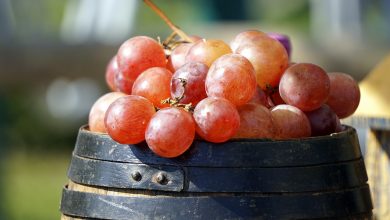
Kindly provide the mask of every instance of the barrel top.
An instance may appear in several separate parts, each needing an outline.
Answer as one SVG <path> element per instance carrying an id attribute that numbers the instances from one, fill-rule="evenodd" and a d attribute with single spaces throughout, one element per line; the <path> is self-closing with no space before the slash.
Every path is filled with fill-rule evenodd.
<path id="1" fill-rule="evenodd" d="M 261 139 L 233 139 L 229 141 L 217 144 L 201 140 L 195 140 L 189 150 L 182 155 L 176 158 L 163 158 L 156 155 L 148 148 L 146 142 L 134 145 L 128 145 L 120 144 L 111 139 L 107 134 L 92 132 L 88 130 L 88 126 L 82 126 L 79 131 L 74 152 L 77 156 L 106 161 L 152 164 L 189 166 L 212 167 L 268 167 L 301 166 L 333 163 L 353 160 L 361 158 L 360 148 L 355 129 L 346 125 L 344 131 L 325 136 L 312 137 L 300 139 L 279 140 Z"/>

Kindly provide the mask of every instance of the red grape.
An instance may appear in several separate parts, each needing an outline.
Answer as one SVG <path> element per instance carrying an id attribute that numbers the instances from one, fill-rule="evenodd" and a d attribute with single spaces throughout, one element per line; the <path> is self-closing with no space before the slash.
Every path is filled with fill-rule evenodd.
<path id="1" fill-rule="evenodd" d="M 251 42 L 240 46 L 237 48 L 236 53 L 240 54 L 246 57 L 252 64 L 255 70 L 256 74 L 256 79 L 259 86 L 264 90 L 266 90 L 267 86 L 276 87 L 278 86 L 281 77 L 284 71 L 288 66 L 289 60 L 288 55 L 286 50 L 280 42 L 265 35 L 258 37 Z"/>
<path id="2" fill-rule="evenodd" d="M 276 130 L 273 121 L 271 113 L 269 109 L 262 105 L 254 103 L 247 103 L 247 104 L 240 106 L 238 110 L 240 117 L 240 126 L 237 133 L 234 137 L 239 138 L 276 138 Z"/>
<path id="3" fill-rule="evenodd" d="M 136 36 L 124 42 L 120 47 L 117 54 L 117 60 L 119 69 L 122 73 L 122 76 L 129 85 L 127 87 L 131 88 L 133 83 L 140 74 L 147 69 L 153 67 L 166 67 L 166 59 L 164 51 L 162 46 L 158 42 L 153 39 L 149 37 L 143 36 Z"/>
<path id="4" fill-rule="evenodd" d="M 270 110 L 274 121 L 275 126 L 278 130 L 278 138 L 283 139 L 294 138 L 298 138 L 309 137 L 311 134 L 311 130 L 310 123 L 306 115 L 299 109 L 295 107 L 290 105 L 283 104 L 274 107 Z"/>
<path id="5" fill-rule="evenodd" d="M 338 119 L 336 115 L 333 111 L 328 105 L 324 104 L 319 108 L 315 110 L 311 111 L 305 113 L 308 118 L 310 122 L 311 128 L 311 134 L 312 136 L 316 136 L 327 135 L 335 132 L 336 130 L 337 122 L 336 120 Z"/>
<path id="6" fill-rule="evenodd" d="M 106 113 L 105 118 L 105 124 L 107 131 L 111 138 L 119 143 L 124 144 L 136 144 L 142 142 L 145 138 L 145 131 L 148 124 L 151 118 L 155 113 L 155 109 L 152 103 L 146 99 L 140 96 L 128 95 L 129 96 L 122 97 L 118 99 L 110 105 Z"/>
<path id="7" fill-rule="evenodd" d="M 192 62 L 201 62 L 205 64 L 209 67 L 211 66 L 211 65 L 215 60 L 223 55 L 227 54 L 232 53 L 232 51 L 228 45 L 224 42 L 220 40 L 217 40 L 212 39 L 208 40 L 201 40 L 197 42 L 191 47 L 186 56 L 185 63 Z"/>
<path id="8" fill-rule="evenodd" d="M 291 51 L 291 45 L 289 37 L 286 35 L 285 35 L 278 33 L 268 33 L 267 35 L 272 38 L 279 41 L 284 47 L 286 50 L 289 57 L 290 57 Z"/>
<path id="9" fill-rule="evenodd" d="M 268 97 L 264 91 L 260 89 L 261 88 L 257 86 L 256 89 L 256 91 L 254 95 L 249 101 L 249 103 L 255 103 L 260 104 L 268 108 L 272 107 L 271 106 L 268 100 Z"/>
<path id="10" fill-rule="evenodd" d="M 223 98 L 213 97 L 209 97 L 199 102 L 194 111 L 193 116 L 196 123 L 196 130 L 197 134 L 206 140 L 211 142 L 218 143 L 226 141 L 235 135 L 240 125 L 240 118 L 237 110 L 233 104 L 227 100 Z"/>
<path id="11" fill-rule="evenodd" d="M 177 70 L 172 77 L 170 86 L 171 90 L 171 97 L 179 97 L 182 95 L 184 95 L 180 102 L 181 103 L 187 103 L 185 104 L 191 103 L 195 106 L 198 102 L 207 97 L 205 87 L 205 81 L 209 68 L 204 64 L 199 62 L 195 63 L 191 62 L 186 64 Z M 186 82 L 186 84 L 184 87 L 182 81 L 183 78 Z"/>
<path id="12" fill-rule="evenodd" d="M 89 116 L 89 127 L 90 131 L 97 132 L 107 133 L 104 121 L 105 114 L 107 110 L 111 103 L 112 103 L 116 100 L 121 97 L 126 96 L 126 94 L 119 92 L 110 92 L 100 97 L 93 105 L 90 111 Z"/>
<path id="13" fill-rule="evenodd" d="M 242 105 L 246 103 L 253 97 L 256 90 L 256 80 L 253 67 L 249 61 L 244 57 L 238 54 L 227 54 L 217 59 L 210 68 L 206 78 L 206 92 L 208 96 L 215 97 L 221 97 L 226 99 L 233 103 L 234 105 L 238 106 Z"/>
<path id="14" fill-rule="evenodd" d="M 286 103 L 297 107 L 303 111 L 311 111 L 318 108 L 327 101 L 329 95 L 330 87 L 330 81 L 328 76 L 326 72 L 320 67 L 316 65 L 308 63 L 299 63 L 291 66 L 286 70 L 281 79 L 279 87 L 279 91 L 282 98 Z"/>
<path id="15" fill-rule="evenodd" d="M 342 73 L 335 72 L 333 73 L 328 73 L 330 80 L 330 94 L 327 103 L 333 110 L 337 114 L 339 118 L 345 118 L 353 114 L 357 108 L 359 104 L 360 100 L 360 92 L 359 87 L 356 81 L 349 75 Z"/>
<path id="16" fill-rule="evenodd" d="M 114 57 L 112 57 L 108 64 L 106 68 L 106 71 L 105 76 L 106 82 L 111 91 L 116 91 L 117 89 L 115 83 L 115 79 L 119 71 L 117 62 L 116 58 L 116 54 Z"/>
<path id="17" fill-rule="evenodd" d="M 236 51 L 241 45 L 249 43 L 252 43 L 254 39 L 255 39 L 262 36 L 266 36 L 267 34 L 263 32 L 256 30 L 250 30 L 239 33 L 232 41 L 231 40 L 230 46 L 233 52 L 237 52 Z"/>
<path id="18" fill-rule="evenodd" d="M 186 63 L 185 60 L 185 58 L 189 50 L 194 44 L 192 43 L 182 43 L 172 50 L 172 52 L 169 57 L 168 60 L 167 67 L 171 72 L 175 72 L 176 71 L 182 66 Z"/>
<path id="19" fill-rule="evenodd" d="M 145 138 L 148 145 L 151 150 L 155 153 L 160 156 L 169 158 L 176 157 L 180 155 L 186 151 L 191 145 L 194 139 L 195 135 L 195 123 L 193 119 L 191 114 L 180 108 L 172 107 L 159 110 L 151 119 L 145 133 Z"/>
<path id="20" fill-rule="evenodd" d="M 155 67 L 148 69 L 141 74 L 136 80 L 133 85 L 132 91 L 132 95 L 137 95 L 142 96 L 146 98 L 152 102 L 155 106 L 161 108 L 170 106 L 167 104 L 162 104 L 161 101 L 170 97 L 170 85 L 172 74 L 169 70 L 161 67 Z"/>
<path id="21" fill-rule="evenodd" d="M 276 91 L 270 95 L 268 97 L 268 102 L 270 106 L 274 106 L 284 104 L 286 104 L 284 100 L 282 99 L 280 95 L 279 90 Z"/>

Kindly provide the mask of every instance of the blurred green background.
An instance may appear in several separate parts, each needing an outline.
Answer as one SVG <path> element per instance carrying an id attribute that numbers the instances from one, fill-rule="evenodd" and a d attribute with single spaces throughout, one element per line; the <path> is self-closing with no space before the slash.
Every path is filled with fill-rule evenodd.
<path id="1" fill-rule="evenodd" d="M 55 0 L 0 0 L 0 219 L 60 219 L 59 205 L 62 187 L 67 181 L 66 173 L 79 126 L 86 124 L 89 109 L 97 98 L 108 91 L 104 78 L 106 64 L 124 40 L 135 35 L 144 35 L 164 39 L 172 31 L 140 0 L 69 0 L 65 1 Z M 155 0 L 154 2 L 163 9 L 170 18 L 187 33 L 209 38 L 217 38 L 230 42 L 237 33 L 249 29 L 257 29 L 267 32 L 279 32 L 289 35 L 293 44 L 292 62 L 310 62 L 318 64 L 328 71 L 339 71 L 349 73 L 360 81 L 379 60 L 390 51 L 390 2 L 385 0 L 370 1 L 366 0 L 296 0 L 292 1 L 278 0 Z"/>

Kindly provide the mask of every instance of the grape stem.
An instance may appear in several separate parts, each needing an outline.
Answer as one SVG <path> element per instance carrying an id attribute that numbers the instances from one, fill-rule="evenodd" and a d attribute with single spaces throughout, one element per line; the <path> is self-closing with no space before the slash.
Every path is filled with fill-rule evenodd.
<path id="1" fill-rule="evenodd" d="M 179 107 L 183 108 L 188 112 L 193 112 L 194 110 L 194 106 L 193 108 L 192 103 L 186 104 L 179 103 L 184 97 L 185 87 L 187 84 L 187 80 L 182 78 L 177 78 L 180 82 L 184 89 L 182 94 L 180 96 L 173 98 L 168 98 L 164 100 L 161 101 L 162 104 L 170 104 L 170 106 Z"/>
<path id="2" fill-rule="evenodd" d="M 184 40 L 189 42 L 193 44 L 193 40 L 185 33 L 179 28 L 175 25 L 173 23 L 155 4 L 150 0 L 143 0 L 144 2 L 145 3 L 163 19 L 172 30 Z"/>

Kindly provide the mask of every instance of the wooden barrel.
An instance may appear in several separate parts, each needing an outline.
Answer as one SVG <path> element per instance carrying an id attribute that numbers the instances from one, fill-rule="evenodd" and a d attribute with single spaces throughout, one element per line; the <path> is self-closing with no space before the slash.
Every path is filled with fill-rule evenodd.
<path id="1" fill-rule="evenodd" d="M 194 142 L 189 151 L 177 158 L 169 159 L 158 157 L 149 150 L 145 143 L 137 145 L 122 145 L 115 142 L 107 135 L 90 132 L 86 127 L 82 127 L 79 132 L 68 173 L 69 183 L 63 190 L 61 205 L 62 219 L 224 219 L 370 219 L 372 215 L 372 205 L 365 166 L 362 157 L 356 132 L 353 128 L 347 127 L 345 131 L 327 136 L 282 141 L 239 139 L 217 144 L 198 140 Z"/>

